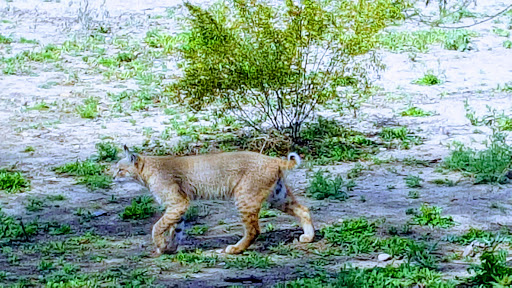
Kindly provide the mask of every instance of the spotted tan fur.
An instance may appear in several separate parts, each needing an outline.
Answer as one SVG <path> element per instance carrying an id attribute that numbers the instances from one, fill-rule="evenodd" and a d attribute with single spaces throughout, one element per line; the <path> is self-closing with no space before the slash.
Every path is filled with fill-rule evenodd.
<path id="1" fill-rule="evenodd" d="M 171 232 L 169 239 L 173 239 L 176 227 L 182 216 L 188 208 L 191 200 L 198 199 L 228 199 L 233 198 L 240 214 L 245 230 L 243 238 L 234 245 L 227 246 L 224 251 L 230 254 L 240 253 L 249 247 L 260 233 L 259 220 L 259 212 L 263 201 L 268 200 L 272 207 L 299 218 L 304 231 L 299 240 L 303 242 L 312 242 L 314 237 L 314 230 L 309 210 L 297 202 L 289 187 L 285 183 L 285 171 L 295 168 L 301 162 L 297 154 L 291 153 L 288 157 L 288 161 L 252 152 L 230 152 L 215 154 L 177 157 L 173 156 L 144 156 L 133 153 L 125 146 L 126 157 L 118 162 L 114 168 L 114 176 L 123 176 L 127 173 L 144 183 L 150 190 L 158 201 L 166 207 L 165 213 L 156 223 L 153 227 L 152 234 L 156 255 L 163 253 L 167 247 L 173 247 L 172 243 L 167 243 L 163 234 L 167 231 Z"/>

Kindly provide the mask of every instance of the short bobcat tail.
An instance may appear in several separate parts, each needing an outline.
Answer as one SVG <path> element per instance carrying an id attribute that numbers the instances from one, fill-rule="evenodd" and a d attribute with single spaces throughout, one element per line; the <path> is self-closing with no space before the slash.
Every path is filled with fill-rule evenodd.
<path id="1" fill-rule="evenodd" d="M 286 160 L 284 161 L 283 162 L 281 166 L 282 169 L 289 170 L 293 169 L 297 167 L 301 164 L 301 160 L 300 156 L 296 153 L 294 152 L 290 152 L 287 157 L 287 162 Z"/>

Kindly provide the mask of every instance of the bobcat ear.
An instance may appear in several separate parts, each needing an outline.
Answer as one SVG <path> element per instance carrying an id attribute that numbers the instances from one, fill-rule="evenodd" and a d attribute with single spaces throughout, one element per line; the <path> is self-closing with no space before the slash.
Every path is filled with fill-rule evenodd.
<path id="1" fill-rule="evenodd" d="M 125 144 L 124 143 L 123 149 L 127 158 L 129 158 L 131 155 L 132 154 L 129 150 L 128 146 Z"/>
<path id="2" fill-rule="evenodd" d="M 129 155 L 130 162 L 134 164 L 137 164 L 139 161 L 140 157 L 137 153 L 133 153 Z"/>

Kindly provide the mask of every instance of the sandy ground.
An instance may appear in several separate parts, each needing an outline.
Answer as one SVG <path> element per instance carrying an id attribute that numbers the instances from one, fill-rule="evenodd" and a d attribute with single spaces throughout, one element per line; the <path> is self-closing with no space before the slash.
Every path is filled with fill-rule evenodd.
<path id="1" fill-rule="evenodd" d="M 94 145 L 104 139 L 139 146 L 145 138 L 142 128 L 151 127 L 157 136 L 165 129 L 164 123 L 168 118 L 159 107 L 114 118 L 107 107 L 110 102 L 107 92 L 119 92 L 136 85 L 134 81 L 105 81 L 101 75 L 88 73 L 86 64 L 78 58 L 64 57 L 61 70 L 45 64 L 34 65 L 37 75 L 0 75 L 0 162 L 0 167 L 14 166 L 26 174 L 33 184 L 30 191 L 14 195 L 0 194 L 0 202 L 4 212 L 29 218 L 36 216 L 49 221 L 64 221 L 78 225 L 73 212 L 79 207 L 91 210 L 104 210 L 105 214 L 80 229 L 95 227 L 114 237 L 129 237 L 140 244 L 139 248 L 122 252 L 127 253 L 150 250 L 150 228 L 155 218 L 139 223 L 123 223 L 117 215 L 134 196 L 149 193 L 134 181 L 117 181 L 111 190 L 92 192 L 71 178 L 58 175 L 49 168 L 79 159 L 85 159 L 96 151 Z M 511 115 L 511 93 L 497 91 L 496 87 L 512 80 L 512 49 L 502 48 L 505 38 L 492 33 L 493 27 L 506 27 L 505 17 L 502 23 L 488 22 L 469 28 L 480 35 L 472 39 L 472 50 L 464 52 L 449 51 L 434 45 L 428 53 L 417 53 L 413 62 L 408 53 L 381 52 L 387 68 L 376 82 L 384 91 L 363 106 L 361 119 L 339 118 L 347 124 L 363 131 L 377 131 L 382 126 L 405 125 L 425 139 L 424 143 L 409 150 L 382 151 L 377 157 L 415 158 L 437 162 L 449 155 L 448 143 L 458 141 L 478 147 L 491 131 L 483 127 L 473 127 L 465 116 L 464 103 L 466 98 L 478 115 L 484 115 L 487 104 Z M 349 200 L 343 202 L 310 200 L 303 196 L 311 175 L 309 169 L 302 168 L 290 173 L 290 182 L 301 200 L 311 207 L 317 227 L 349 217 L 364 216 L 371 219 L 386 219 L 386 225 L 401 225 L 410 217 L 405 214 L 406 209 L 425 203 L 439 206 L 458 223 L 449 233 L 466 230 L 470 227 L 493 229 L 512 227 L 510 185 L 473 185 L 470 180 L 455 173 L 443 175 L 435 171 L 436 163 L 426 167 L 405 166 L 399 162 L 377 165 L 368 163 L 370 170 L 363 171 Z M 88 1 L 72 1 L 52 2 L 15 0 L 0 2 L 0 21 L 0 34 L 39 40 L 41 44 L 60 44 L 74 35 L 84 33 L 84 27 L 96 21 L 109 24 L 112 34 L 142 39 L 148 30 L 157 27 L 176 32 L 176 23 L 170 19 L 153 17 L 165 14 L 166 8 L 177 5 L 180 1 Z M 214 251 L 236 240 L 241 231 L 235 209 L 221 201 L 204 201 L 210 215 L 199 220 L 211 227 L 207 234 L 190 243 Z M 266 240 L 252 247 L 257 250 L 271 243 L 290 240 L 299 235 L 291 217 L 280 215 L 262 223 L 272 222 L 277 229 L 274 240 Z M 27 215 L 23 204 L 29 196 L 43 196 L 59 193 L 68 198 L 58 207 L 53 207 L 38 214 Z M 100 97 L 101 116 L 91 120 L 79 118 L 73 108 L 88 96 Z M 424 181 L 420 199 L 408 199 L 404 177 L 410 174 L 419 175 Z M 225 285 L 216 269 L 207 269 L 193 277 L 195 285 Z M 421 86 L 410 83 L 430 69 L 443 76 L 445 83 L 434 86 Z M 478 5 L 470 10 L 491 15 L 507 6 L 507 1 L 479 1 Z M 395 116 L 411 103 L 423 109 L 436 112 L 435 116 L 420 118 Z M 10 50 L 0 44 L 0 55 L 8 56 L 38 45 L 13 43 Z M 57 103 L 45 111 L 28 111 L 24 108 L 41 101 Z M 345 174 L 354 163 L 341 163 L 325 167 L 331 172 Z M 437 186 L 428 181 L 446 177 L 460 183 L 452 187 Z M 181 283 L 179 274 L 170 273 L 157 278 L 164 283 Z M 453 267 L 447 264 L 452 273 L 464 275 L 466 265 Z M 77 73 L 79 81 L 66 85 L 70 72 Z M 79 10 L 88 11 L 92 21 L 77 16 Z M 422 27 L 407 24 L 393 29 L 418 29 Z M 370 266 L 376 263 L 374 258 L 363 261 L 362 266 Z M 177 74 L 170 58 L 168 75 Z M 119 198 L 119 203 L 108 203 L 111 194 Z M 59 83 L 48 88 L 41 86 L 52 81 Z M 22 152 L 28 146 L 35 147 L 35 152 Z M 473 20 L 465 20 L 452 26 L 467 24 Z M 273 278 L 283 279 L 270 273 L 265 279 Z M 491 208 L 492 203 L 499 203 L 500 209 Z M 286 273 L 290 265 L 285 265 L 281 272 Z M 227 223 L 217 227 L 219 219 Z M 136 120 L 136 126 L 130 123 L 130 119 Z M 225 227 L 235 227 L 229 233 Z M 449 232 L 428 231 L 433 234 Z M 223 269 L 220 274 L 231 274 Z M 474 133 L 476 128 L 484 133 Z M 424 230 L 413 228 L 416 232 Z"/>

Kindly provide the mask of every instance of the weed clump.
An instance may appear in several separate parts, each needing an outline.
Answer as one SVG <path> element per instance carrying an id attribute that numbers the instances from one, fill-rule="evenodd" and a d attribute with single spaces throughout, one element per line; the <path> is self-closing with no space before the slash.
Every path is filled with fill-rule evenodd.
<path id="1" fill-rule="evenodd" d="M 409 107 L 408 109 L 401 112 L 400 111 L 400 116 L 420 117 L 425 117 L 434 115 L 434 112 L 428 111 L 426 111 L 420 108 L 416 107 Z"/>
<path id="2" fill-rule="evenodd" d="M 496 131 L 486 143 L 486 149 L 482 150 L 476 150 L 455 142 L 454 147 L 449 156 L 444 161 L 444 167 L 448 169 L 461 172 L 465 175 L 473 178 L 475 184 L 488 183 L 505 183 L 507 180 L 506 173 L 509 169 L 511 164 L 510 160 L 512 156 L 512 147 L 506 142 L 505 135 Z"/>
<path id="3" fill-rule="evenodd" d="M 77 183 L 85 185 L 92 190 L 99 189 L 104 189 L 110 187 L 112 181 L 112 177 L 105 174 L 106 166 L 89 159 L 85 161 L 77 161 L 69 163 L 59 166 L 53 168 L 54 171 L 60 174 L 66 174 L 77 178 Z"/>
<path id="4" fill-rule="evenodd" d="M 422 85 L 426 86 L 430 86 L 442 84 L 444 82 L 440 78 L 431 71 L 429 70 L 420 78 L 411 82 L 414 84 Z"/>
<path id="5" fill-rule="evenodd" d="M 480 257 L 481 265 L 473 265 L 467 270 L 475 272 L 475 275 L 470 278 L 469 283 L 474 286 L 485 287 L 506 287 L 510 285 L 512 281 L 512 267 L 507 265 L 507 251 L 505 250 L 496 251 L 492 250 L 484 251 Z"/>
<path id="6" fill-rule="evenodd" d="M 431 206 L 427 204 L 422 204 L 419 213 L 413 216 L 412 224 L 435 227 L 448 228 L 455 225 L 455 223 L 450 215 L 446 217 L 441 216 L 442 208 L 435 206 Z"/>
<path id="7" fill-rule="evenodd" d="M 356 186 L 354 181 L 350 180 L 346 181 L 339 175 L 333 178 L 326 171 L 320 170 L 314 174 L 313 179 L 310 184 L 306 191 L 306 195 L 313 198 L 318 200 L 329 199 L 344 200 L 348 199 L 348 192 L 353 190 L 351 189 Z M 329 175 L 325 176 L 326 172 Z"/>
<path id="8" fill-rule="evenodd" d="M 101 143 L 96 143 L 95 146 L 97 150 L 97 154 L 95 158 L 96 161 L 104 161 L 111 162 L 115 161 L 119 159 L 118 154 L 119 150 L 120 150 L 114 143 L 110 142 L 99 142 Z"/>
<path id="9" fill-rule="evenodd" d="M 17 171 L 13 171 L 5 169 L 0 169 L 0 189 L 8 193 L 16 193 L 24 191 L 30 188 L 30 181 L 25 178 L 21 172 Z"/>
<path id="10" fill-rule="evenodd" d="M 98 108 L 99 100 L 93 97 L 89 97 L 83 101 L 84 104 L 76 107 L 76 110 L 82 118 L 87 118 L 91 119 L 97 117 L 98 115 Z"/>
<path id="11" fill-rule="evenodd" d="M 136 198 L 132 200 L 131 205 L 126 207 L 124 211 L 120 215 L 122 219 L 145 219 L 153 216 L 157 209 L 153 205 L 153 198 L 149 196 L 144 195 Z"/>
<path id="12" fill-rule="evenodd" d="M 38 233 L 39 226 L 37 222 L 23 223 L 22 220 L 18 220 L 13 217 L 6 214 L 0 209 L 0 241 L 4 241 L 8 242 L 14 240 L 25 238 L 26 241 L 29 237 L 34 235 Z"/>
<path id="13" fill-rule="evenodd" d="M 233 268 L 238 269 L 257 268 L 261 269 L 265 269 L 269 268 L 275 264 L 273 262 L 268 255 L 264 255 L 256 252 L 251 251 L 249 252 L 244 252 L 242 256 L 231 256 L 226 258 L 224 263 L 226 263 L 224 267 L 227 269 Z"/>

